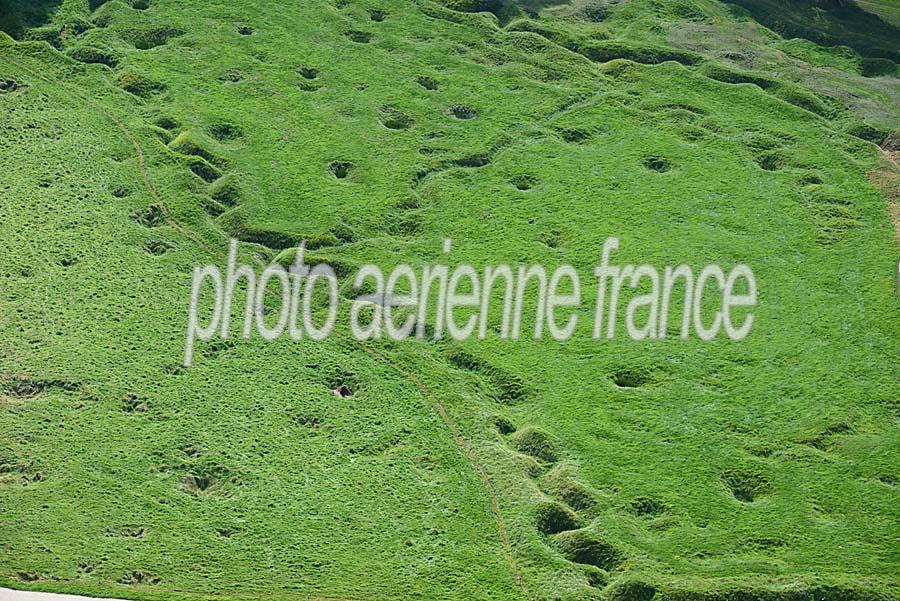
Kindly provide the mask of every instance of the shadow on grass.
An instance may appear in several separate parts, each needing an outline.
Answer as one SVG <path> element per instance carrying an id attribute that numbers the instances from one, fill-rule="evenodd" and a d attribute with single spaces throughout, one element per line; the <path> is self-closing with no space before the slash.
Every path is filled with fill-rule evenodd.
<path id="1" fill-rule="evenodd" d="M 824 46 L 847 45 L 864 57 L 886 59 L 900 63 L 900 53 L 897 42 L 900 38 L 900 29 L 882 19 L 878 16 L 861 8 L 852 0 L 733 0 L 733 2 L 748 11 L 757 21 L 785 37 L 801 37 Z"/>
<path id="2" fill-rule="evenodd" d="M 38 27 L 47 23 L 62 3 L 62 0 L 0 0 L 0 30 L 5 32 L 15 39 L 21 39 L 26 30 L 33 27 Z"/>

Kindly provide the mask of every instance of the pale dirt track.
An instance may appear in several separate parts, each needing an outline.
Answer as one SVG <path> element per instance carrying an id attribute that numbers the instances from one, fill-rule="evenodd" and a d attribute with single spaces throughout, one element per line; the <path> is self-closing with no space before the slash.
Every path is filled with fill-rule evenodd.
<path id="1" fill-rule="evenodd" d="M 0 601 L 116 601 L 109 599 L 102 599 L 60 594 L 31 592 L 23 591 L 16 591 L 9 589 L 0 588 Z"/>

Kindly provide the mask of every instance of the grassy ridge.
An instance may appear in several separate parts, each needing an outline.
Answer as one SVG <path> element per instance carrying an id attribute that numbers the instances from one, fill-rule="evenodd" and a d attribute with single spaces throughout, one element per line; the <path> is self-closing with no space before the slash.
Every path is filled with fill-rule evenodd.
<path id="1" fill-rule="evenodd" d="M 203 596 L 467 599 L 720 599 L 897 599 L 896 410 L 900 323 L 892 276 L 896 251 L 882 198 L 864 177 L 879 156 L 874 145 L 896 121 L 896 77 L 863 78 L 860 56 L 782 40 L 714 2 L 540 3 L 476 14 L 429 2 L 317 2 L 288 7 L 250 2 L 205 5 L 169 0 L 134 7 L 114 0 L 96 8 L 71 2 L 41 34 L 55 45 L 0 41 L 0 78 L 18 85 L 0 96 L 3 261 L 3 395 L 0 399 L 0 571 L 17 585 L 151 599 L 188 591 Z M 752 264 L 762 299 L 753 336 L 743 343 L 589 341 L 587 307 L 575 342 L 354 344 L 343 334 L 324 343 L 254 340 L 204 346 L 195 369 L 178 368 L 192 266 L 224 260 L 227 236 L 240 237 L 245 260 L 262 265 L 302 238 L 314 239 L 317 255 L 343 267 L 438 261 L 443 237 L 455 240 L 451 262 L 571 262 L 587 282 L 606 235 L 622 237 L 621 262 Z M 867 103 L 857 108 L 804 83 L 807 79 L 852 92 Z M 82 33 L 56 37 L 64 24 L 90 23 Z M 749 53 L 733 40 L 752 39 Z"/>

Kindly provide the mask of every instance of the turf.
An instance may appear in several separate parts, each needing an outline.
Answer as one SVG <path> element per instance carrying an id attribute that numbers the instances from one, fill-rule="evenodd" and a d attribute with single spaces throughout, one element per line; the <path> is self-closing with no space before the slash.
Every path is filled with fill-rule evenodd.
<path id="1" fill-rule="evenodd" d="M 0 386 L 0 578 L 11 586 L 142 599 L 742 599 L 900 599 L 897 496 L 900 321 L 895 279 L 897 248 L 880 183 L 897 175 L 877 146 L 900 122 L 900 85 L 892 58 L 870 50 L 896 34 L 887 16 L 872 37 L 858 34 L 874 16 L 822 21 L 837 42 L 769 29 L 767 2 L 741 8 L 707 0 L 657 0 L 496 3 L 419 1 L 191 2 L 185 0 L 6 3 L 0 15 L 1 77 L 0 134 Z M 589 283 L 605 237 L 621 237 L 620 263 L 751 264 L 761 296 L 752 336 L 741 342 L 591 340 L 587 307 L 573 341 L 403 342 L 353 342 L 345 320 L 327 342 L 242 340 L 202 344 L 194 368 L 180 367 L 192 268 L 225 259 L 228 237 L 238 237 L 247 262 L 289 261 L 299 239 L 346 274 L 368 261 L 389 267 L 441 261 L 441 240 L 453 238 L 452 263 L 571 263 Z M 803 24 L 808 5 L 796 1 L 784 19 Z"/>

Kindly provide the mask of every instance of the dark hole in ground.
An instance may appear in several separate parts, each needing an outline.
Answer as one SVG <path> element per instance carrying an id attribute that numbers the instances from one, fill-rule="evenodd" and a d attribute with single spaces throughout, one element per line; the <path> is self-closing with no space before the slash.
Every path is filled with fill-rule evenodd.
<path id="1" fill-rule="evenodd" d="M 509 434 L 514 433 L 517 429 L 515 425 L 512 421 L 507 418 L 502 416 L 495 417 L 494 423 L 500 433 L 505 435 Z"/>
<path id="2" fill-rule="evenodd" d="M 167 87 L 163 84 L 152 80 L 140 74 L 133 71 L 123 71 L 117 78 L 117 83 L 122 89 L 131 94 L 140 98 L 148 98 L 155 94 L 164 92 Z"/>
<path id="3" fill-rule="evenodd" d="M 166 220 L 165 213 L 161 206 L 153 204 L 142 210 L 137 210 L 132 214 L 132 218 L 140 224 L 146 227 L 155 227 L 163 224 Z"/>
<path id="4" fill-rule="evenodd" d="M 195 465 L 181 477 L 179 487 L 182 491 L 195 496 L 202 496 L 214 494 L 227 495 L 233 487 L 241 484 L 240 477 L 224 466 L 217 464 Z"/>
<path id="5" fill-rule="evenodd" d="M 666 512 L 667 508 L 664 503 L 656 499 L 644 497 L 633 500 L 631 506 L 635 513 L 640 516 L 656 516 Z"/>
<path id="6" fill-rule="evenodd" d="M 665 172 L 671 169 L 671 163 L 666 159 L 659 157 L 650 157 L 645 159 L 643 163 L 644 167 L 650 170 L 658 172 Z"/>
<path id="7" fill-rule="evenodd" d="M 170 40 L 185 35 L 185 31 L 180 29 L 168 27 L 160 27 L 146 30 L 131 30 L 125 34 L 126 39 L 132 43 L 136 49 L 145 50 L 149 50 L 164 45 Z"/>
<path id="8" fill-rule="evenodd" d="M 180 125 L 177 120 L 171 117 L 165 116 L 161 116 L 154 121 L 154 124 L 159 127 L 168 131 L 175 131 L 179 129 Z"/>
<path id="9" fill-rule="evenodd" d="M 817 174 L 806 174 L 801 177 L 799 181 L 801 186 L 812 185 L 818 185 L 824 183 L 823 179 Z"/>
<path id="10" fill-rule="evenodd" d="M 123 412 L 131 414 L 134 413 L 143 413 L 149 410 L 149 402 L 133 394 L 129 394 L 123 399 L 122 406 Z"/>
<path id="11" fill-rule="evenodd" d="M 209 129 L 210 135 L 216 139 L 223 142 L 231 141 L 243 137 L 244 133 L 240 126 L 230 123 L 222 123 L 214 124 Z"/>
<path id="12" fill-rule="evenodd" d="M 161 370 L 164 375 L 171 376 L 180 376 L 184 375 L 187 371 L 183 365 L 177 364 L 170 364 L 163 367 Z"/>
<path id="13" fill-rule="evenodd" d="M 473 168 L 477 168 L 487 166 L 491 161 L 491 156 L 486 153 L 481 153 L 479 154 L 471 155 L 454 161 L 453 164 L 460 167 Z"/>
<path id="14" fill-rule="evenodd" d="M 741 547 L 751 550 L 760 551 L 765 551 L 784 547 L 787 543 L 781 539 L 762 537 L 754 537 L 742 541 Z"/>
<path id="15" fill-rule="evenodd" d="M 541 240 L 547 247 L 552 248 L 558 248 L 562 242 L 562 233 L 555 229 L 550 231 L 543 234 Z"/>
<path id="16" fill-rule="evenodd" d="M 628 370 L 622 370 L 613 374 L 613 380 L 616 385 L 621 388 L 637 388 L 646 384 L 650 381 L 648 376 L 640 371 Z"/>
<path id="17" fill-rule="evenodd" d="M 513 440 L 513 444 L 516 449 L 521 452 L 546 462 L 551 463 L 556 461 L 558 457 L 558 453 L 555 446 L 549 434 L 537 428 L 529 427 L 518 432 Z"/>
<path id="18" fill-rule="evenodd" d="M 450 363 L 460 368 L 486 376 L 496 390 L 494 396 L 500 402 L 505 404 L 517 401 L 525 397 L 528 391 L 524 381 L 516 375 L 491 365 L 482 359 L 460 350 L 453 350 L 448 354 L 447 358 Z"/>
<path id="19" fill-rule="evenodd" d="M 174 249 L 174 245 L 169 242 L 161 240 L 150 240 L 144 244 L 145 251 L 156 256 L 161 256 Z"/>
<path id="20" fill-rule="evenodd" d="M 845 435 L 851 433 L 853 429 L 849 423 L 840 422 L 829 426 L 819 433 L 802 441 L 813 447 L 823 451 L 828 451 L 832 446 L 834 442 L 833 437 L 840 435 Z"/>
<path id="21" fill-rule="evenodd" d="M 211 198 L 227 207 L 231 207 L 236 206 L 240 202 L 242 194 L 238 182 L 227 176 L 211 184 L 209 191 Z"/>
<path id="22" fill-rule="evenodd" d="M 112 53 L 106 50 L 89 46 L 83 46 L 74 49 L 68 52 L 70 57 L 80 62 L 88 64 L 102 64 L 112 68 L 116 67 L 119 61 L 117 57 Z"/>
<path id="23" fill-rule="evenodd" d="M 448 109 L 450 114 L 458 119 L 467 120 L 476 118 L 478 115 L 477 111 L 473 108 L 465 105 L 453 105 Z"/>
<path id="24" fill-rule="evenodd" d="M 335 395 L 342 398 L 348 398 L 353 396 L 353 392 L 348 385 L 344 384 L 340 384 L 331 390 Z"/>
<path id="25" fill-rule="evenodd" d="M 784 164 L 784 160 L 778 153 L 768 153 L 757 158 L 757 162 L 762 169 L 769 171 L 776 171 L 782 168 Z"/>
<path id="26" fill-rule="evenodd" d="M 353 165 L 349 162 L 343 161 L 335 161 L 329 164 L 329 169 L 336 178 L 340 179 L 344 179 L 348 176 Z"/>
<path id="27" fill-rule="evenodd" d="M 352 41 L 358 43 L 369 43 L 373 37 L 373 33 L 357 30 L 352 30 L 345 33 L 345 35 Z"/>
<path id="28" fill-rule="evenodd" d="M 369 17 L 372 21 L 379 22 L 383 21 L 387 15 L 385 11 L 378 9 L 370 9 L 368 12 Z"/>
<path id="29" fill-rule="evenodd" d="M 239 26 L 237 30 L 238 33 L 243 36 L 249 36 L 253 34 L 254 33 L 254 29 L 252 27 L 248 26 Z"/>
<path id="30" fill-rule="evenodd" d="M 238 68 L 228 68 L 218 77 L 218 81 L 225 83 L 239 83 L 244 80 L 244 76 L 242 71 Z"/>
<path id="31" fill-rule="evenodd" d="M 319 428 L 323 424 L 323 420 L 317 416 L 304 414 L 296 417 L 292 420 L 295 425 L 303 426 L 315 429 Z"/>
<path id="32" fill-rule="evenodd" d="M 518 190 L 523 191 L 529 190 L 535 186 L 537 182 L 537 178 L 531 175 L 518 175 L 513 177 L 510 181 Z"/>
<path id="33" fill-rule="evenodd" d="M 169 147 L 178 153 L 206 161 L 212 166 L 218 168 L 223 168 L 227 166 L 225 161 L 206 148 L 196 139 L 189 133 L 183 133 L 169 143 Z"/>
<path id="34" fill-rule="evenodd" d="M 77 563 L 78 572 L 82 574 L 89 574 L 95 571 L 97 565 L 91 562 L 86 562 L 82 561 Z"/>
<path id="35" fill-rule="evenodd" d="M 380 118 L 382 123 L 386 128 L 394 130 L 404 130 L 410 128 L 413 124 L 413 119 L 395 107 L 391 106 L 387 106 L 382 109 Z"/>
<path id="36" fill-rule="evenodd" d="M 768 485 L 765 479 L 759 474 L 747 471 L 727 471 L 722 476 L 722 480 L 728 487 L 735 498 L 744 503 L 751 503 L 760 495 L 768 491 Z"/>
<path id="37" fill-rule="evenodd" d="M 198 159 L 190 164 L 190 170 L 196 175 L 208 183 L 211 183 L 221 177 L 221 173 L 212 165 L 203 159 Z"/>
<path id="38" fill-rule="evenodd" d="M 435 79 L 431 77 L 425 76 L 419 76 L 416 81 L 419 85 L 428 90 L 434 91 L 439 89 L 439 82 Z"/>
<path id="39" fill-rule="evenodd" d="M 236 344 L 232 338 L 227 340 L 216 340 L 209 343 L 209 344 L 203 352 L 204 356 L 209 357 L 215 357 L 224 352 L 234 347 Z"/>
<path id="40" fill-rule="evenodd" d="M 581 527 L 578 518 L 571 510 L 560 504 L 555 502 L 547 502 L 538 507 L 536 523 L 538 530 L 545 535 L 557 534 L 566 531 L 575 530 Z"/>
<path id="41" fill-rule="evenodd" d="M 318 69 L 309 67 L 299 67 L 297 71 L 302 77 L 308 80 L 312 80 L 317 78 L 321 72 Z"/>
<path id="42" fill-rule="evenodd" d="M 183 490 L 196 494 L 207 491 L 216 481 L 208 476 L 191 474 L 187 474 L 182 479 L 181 486 Z"/>
<path id="43" fill-rule="evenodd" d="M 622 553 L 609 543 L 581 530 L 562 532 L 557 537 L 557 543 L 562 553 L 571 562 L 590 565 L 606 570 L 614 569 L 622 562 Z"/>
<path id="44" fill-rule="evenodd" d="M 18 82 L 10 79 L 11 80 L 6 80 L 0 81 L 0 93 L 11 93 L 19 89 L 20 86 Z"/>
<path id="45" fill-rule="evenodd" d="M 590 132 L 579 129 L 565 129 L 558 131 L 563 140 L 568 143 L 580 143 L 590 138 Z"/>
<path id="46" fill-rule="evenodd" d="M 200 457 L 203 453 L 203 448 L 198 444 L 188 444 L 181 447 L 180 451 L 189 457 L 195 458 Z"/>
<path id="47" fill-rule="evenodd" d="M 606 572 L 593 566 L 588 566 L 581 564 L 583 565 L 583 569 L 589 585 L 594 588 L 601 589 L 605 587 L 608 583 L 608 576 Z"/>
<path id="48" fill-rule="evenodd" d="M 883 484 L 890 486 L 896 486 L 900 480 L 900 476 L 889 474 L 883 474 L 876 477 L 876 479 Z"/>
<path id="49" fill-rule="evenodd" d="M 39 380 L 35 380 L 23 375 L 13 380 L 13 382 L 3 387 L 4 391 L 7 395 L 19 398 L 31 398 L 43 393 L 48 390 L 54 388 L 69 391 L 76 390 L 77 385 L 67 382 L 54 380 L 50 381 Z"/>
<path id="50" fill-rule="evenodd" d="M 120 584 L 133 586 L 143 584 L 157 584 L 161 581 L 159 578 L 151 574 L 138 570 L 127 573 L 116 581 Z"/>

